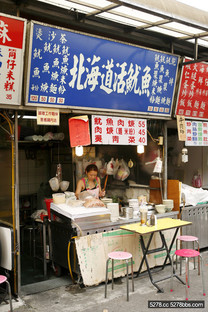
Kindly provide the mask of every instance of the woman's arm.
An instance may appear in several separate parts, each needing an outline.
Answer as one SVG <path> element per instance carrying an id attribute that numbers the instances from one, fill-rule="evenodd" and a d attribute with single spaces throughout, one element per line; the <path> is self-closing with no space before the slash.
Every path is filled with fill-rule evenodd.
<path id="1" fill-rule="evenodd" d="M 77 185 L 76 189 L 75 194 L 78 200 L 79 196 L 79 195 L 84 188 L 84 182 L 81 180 L 79 180 L 77 184 Z"/>
<path id="2" fill-rule="evenodd" d="M 97 177 L 99 188 L 99 197 L 104 197 L 105 195 L 105 191 L 102 191 L 101 188 L 101 182 L 99 177 Z"/>

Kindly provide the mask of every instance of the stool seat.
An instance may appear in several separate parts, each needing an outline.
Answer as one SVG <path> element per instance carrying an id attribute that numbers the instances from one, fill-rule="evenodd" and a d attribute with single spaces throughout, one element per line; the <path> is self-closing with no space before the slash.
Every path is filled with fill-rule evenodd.
<path id="1" fill-rule="evenodd" d="M 198 237 L 187 235 L 180 235 L 182 236 L 178 236 L 177 239 L 183 241 L 189 242 L 198 241 Z"/>
<path id="2" fill-rule="evenodd" d="M 6 276 L 4 275 L 0 275 L 0 284 L 6 283 L 7 287 L 7 291 L 9 296 L 10 310 L 10 312 L 13 312 L 12 301 L 11 289 L 9 281 L 8 281 Z M 5 300 L 4 300 L 5 302 L 7 301 Z"/>
<path id="3" fill-rule="evenodd" d="M 0 284 L 1 284 L 7 281 L 7 277 L 2 275 L 0 275 Z"/>
<path id="4" fill-rule="evenodd" d="M 128 252 L 118 251 L 114 251 L 116 252 L 112 252 L 108 254 L 108 257 L 115 260 L 127 260 L 132 258 L 132 254 Z"/>
<path id="5" fill-rule="evenodd" d="M 192 257 L 196 257 L 200 255 L 201 254 L 197 251 L 192 249 L 180 249 L 175 251 L 175 255 L 182 257 L 186 257 L 188 258 Z"/>

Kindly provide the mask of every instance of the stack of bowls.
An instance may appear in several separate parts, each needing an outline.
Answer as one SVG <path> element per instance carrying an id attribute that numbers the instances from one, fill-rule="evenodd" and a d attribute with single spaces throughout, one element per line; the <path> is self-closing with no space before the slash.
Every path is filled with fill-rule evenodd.
<path id="1" fill-rule="evenodd" d="M 165 207 L 166 212 L 170 212 L 174 207 L 174 201 L 171 199 L 165 199 L 167 200 L 163 200 L 163 204 L 164 204 L 166 208 Z"/>
<path id="2" fill-rule="evenodd" d="M 166 206 L 163 204 L 158 204 L 154 206 L 156 207 L 155 208 L 158 213 L 162 213 L 161 214 L 166 212 Z"/>

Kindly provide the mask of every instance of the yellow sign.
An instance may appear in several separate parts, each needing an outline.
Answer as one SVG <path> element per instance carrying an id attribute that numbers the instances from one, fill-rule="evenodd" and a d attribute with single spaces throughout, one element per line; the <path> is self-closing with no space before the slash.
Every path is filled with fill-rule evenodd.
<path id="1" fill-rule="evenodd" d="M 178 137 L 179 141 L 186 141 L 186 130 L 185 117 L 183 116 L 177 115 L 176 118 L 177 116 L 177 121 Z"/>
<path id="2" fill-rule="evenodd" d="M 37 124 L 40 125 L 55 125 L 59 126 L 60 122 L 60 116 L 59 109 L 45 108 L 37 108 Z"/>

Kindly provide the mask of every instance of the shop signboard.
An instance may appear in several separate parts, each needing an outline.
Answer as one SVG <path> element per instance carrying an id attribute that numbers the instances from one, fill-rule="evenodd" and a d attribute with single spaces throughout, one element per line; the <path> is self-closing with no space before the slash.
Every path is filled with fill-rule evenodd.
<path id="1" fill-rule="evenodd" d="M 98 116 L 92 115 L 92 144 L 120 145 L 147 145 L 147 123 L 145 119 L 141 119 L 118 117 Z"/>
<path id="2" fill-rule="evenodd" d="M 122 112 L 127 113 L 131 112 L 148 115 L 153 115 L 165 117 L 170 117 L 172 108 L 172 103 L 178 64 L 178 56 L 105 39 L 35 22 L 31 22 L 27 84 L 26 105 L 58 106 L 76 109 L 84 108 L 89 110 Z"/>
<path id="3" fill-rule="evenodd" d="M 7 15 L 0 13 L 0 104 L 21 105 L 22 83 L 23 65 L 24 47 L 25 43 L 25 38 L 26 20 Z"/>
<path id="4" fill-rule="evenodd" d="M 208 122 L 204 121 L 205 122 L 197 121 L 186 121 L 186 140 L 185 145 L 188 146 L 208 146 Z"/>
<path id="5" fill-rule="evenodd" d="M 181 79 L 176 109 L 176 115 L 183 115 L 187 119 L 208 119 L 208 64 L 201 62 L 197 63 L 194 63 L 183 66 Z M 189 59 L 185 59 L 185 63 L 191 60 Z"/>

